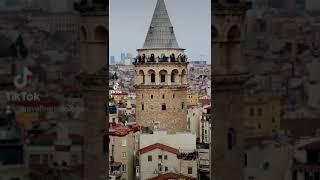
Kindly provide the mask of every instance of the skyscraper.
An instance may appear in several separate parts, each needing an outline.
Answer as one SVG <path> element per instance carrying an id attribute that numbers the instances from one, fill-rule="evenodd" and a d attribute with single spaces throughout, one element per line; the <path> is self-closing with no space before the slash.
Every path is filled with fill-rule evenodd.
<path id="1" fill-rule="evenodd" d="M 136 102 L 137 106 L 136 111 L 136 120 L 139 125 L 146 127 L 152 127 L 156 125 L 161 128 L 165 128 L 170 132 L 175 132 L 187 129 L 187 110 L 186 106 L 187 102 L 187 64 L 184 52 L 185 49 L 180 48 L 177 41 L 174 33 L 174 29 L 171 23 L 165 4 L 164 0 L 158 0 L 156 6 L 148 32 L 142 49 L 138 49 L 138 57 L 135 63 L 135 88 L 137 97 Z"/>
<path id="2" fill-rule="evenodd" d="M 112 65 L 116 64 L 115 60 L 115 56 L 110 56 L 110 64 Z"/>

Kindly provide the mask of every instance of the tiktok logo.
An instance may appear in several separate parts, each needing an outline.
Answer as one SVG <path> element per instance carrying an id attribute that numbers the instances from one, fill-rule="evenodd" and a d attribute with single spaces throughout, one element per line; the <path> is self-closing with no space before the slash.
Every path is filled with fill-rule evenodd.
<path id="1" fill-rule="evenodd" d="M 32 75 L 32 72 L 26 67 L 24 67 L 22 74 L 17 75 L 14 79 L 14 83 L 15 87 L 20 89 L 26 87 L 28 83 L 28 77 Z"/>

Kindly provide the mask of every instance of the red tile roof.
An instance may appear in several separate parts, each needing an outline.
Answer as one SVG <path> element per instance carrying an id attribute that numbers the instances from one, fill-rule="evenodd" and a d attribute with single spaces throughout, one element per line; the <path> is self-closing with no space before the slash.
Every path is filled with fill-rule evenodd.
<path id="1" fill-rule="evenodd" d="M 248 149 L 252 148 L 253 147 L 257 146 L 261 148 L 263 148 L 266 144 L 267 146 L 268 142 L 266 142 L 272 140 L 272 137 L 268 136 L 256 136 L 258 137 L 254 137 L 246 138 L 245 141 L 245 148 Z"/>
<path id="2" fill-rule="evenodd" d="M 32 145 L 53 145 L 55 140 L 56 140 L 57 136 L 57 134 L 55 133 L 49 133 L 47 134 L 39 135 L 39 136 L 31 138 L 31 140 L 30 140 Z M 72 140 L 72 144 L 75 145 L 82 145 L 83 143 L 83 137 L 81 135 L 75 134 L 69 134 L 69 138 Z"/>
<path id="3" fill-rule="evenodd" d="M 280 125 L 281 130 L 285 130 L 285 132 L 287 132 L 294 138 L 299 138 L 303 136 L 313 136 L 320 127 L 320 119 L 316 118 L 304 118 L 302 119 L 285 119 L 281 120 Z"/>
<path id="4" fill-rule="evenodd" d="M 176 154 L 180 153 L 179 152 L 179 150 L 175 148 L 159 143 L 155 143 L 157 144 L 153 144 L 145 147 L 137 151 L 141 154 L 143 154 L 151 151 L 157 149 L 159 149 L 169 152 Z"/>
<path id="5" fill-rule="evenodd" d="M 179 178 L 180 179 L 191 180 L 195 180 L 198 178 L 186 176 L 181 174 L 178 174 L 170 172 L 170 173 L 163 174 L 156 177 L 151 178 L 148 180 L 162 180 L 175 179 Z"/>
<path id="6" fill-rule="evenodd" d="M 316 150 L 320 150 L 320 141 L 317 141 L 310 143 L 303 146 L 298 149 Z"/>

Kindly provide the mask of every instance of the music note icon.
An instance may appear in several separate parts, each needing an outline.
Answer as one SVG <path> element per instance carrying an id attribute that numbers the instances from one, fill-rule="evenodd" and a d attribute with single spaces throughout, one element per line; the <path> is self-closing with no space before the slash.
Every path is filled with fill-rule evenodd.
<path id="1" fill-rule="evenodd" d="M 22 73 L 22 74 L 17 75 L 14 79 L 14 83 L 15 87 L 20 89 L 26 87 L 28 83 L 28 77 L 32 75 L 32 72 L 30 71 L 29 70 L 27 67 L 24 67 L 24 69 Z"/>

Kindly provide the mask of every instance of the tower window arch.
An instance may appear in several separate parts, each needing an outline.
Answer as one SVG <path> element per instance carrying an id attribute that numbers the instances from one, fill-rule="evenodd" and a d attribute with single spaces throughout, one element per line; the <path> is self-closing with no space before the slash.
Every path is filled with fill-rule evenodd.
<path id="1" fill-rule="evenodd" d="M 101 26 L 97 26 L 95 30 L 94 36 L 95 38 L 95 40 L 106 42 L 107 40 L 107 29 L 106 31 L 105 27 Z"/>
<path id="2" fill-rule="evenodd" d="M 218 31 L 213 25 L 212 27 L 212 31 L 211 29 L 212 37 L 214 39 L 216 39 L 218 36 Z"/>
<path id="3" fill-rule="evenodd" d="M 155 83 L 155 71 L 154 70 L 150 70 L 149 69 L 148 74 L 150 77 L 150 81 L 151 83 Z"/>
<path id="4" fill-rule="evenodd" d="M 87 31 L 85 27 L 83 26 L 82 25 L 80 32 L 80 39 L 83 40 L 87 40 Z"/>
<path id="5" fill-rule="evenodd" d="M 160 81 L 161 83 L 165 83 L 166 82 L 166 78 L 167 74 L 168 74 L 166 70 L 162 70 L 159 72 L 160 76 Z"/>
<path id="6" fill-rule="evenodd" d="M 139 73 L 140 83 L 144 84 L 145 82 L 145 76 L 143 70 L 140 70 Z"/>
<path id="7" fill-rule="evenodd" d="M 236 137 L 235 130 L 232 128 L 231 127 L 228 131 L 227 138 L 227 144 L 228 150 L 232 150 L 234 147 L 236 143 Z"/>
<path id="8" fill-rule="evenodd" d="M 171 82 L 176 83 L 178 78 L 178 73 L 179 73 L 177 69 L 174 69 L 171 73 Z"/>
<path id="9" fill-rule="evenodd" d="M 241 34 L 241 32 L 238 26 L 234 25 L 229 29 L 227 36 L 227 39 L 230 41 L 235 41 L 240 40 Z"/>
<path id="10" fill-rule="evenodd" d="M 182 84 L 186 84 L 187 80 L 187 76 L 186 71 L 187 70 L 183 69 L 181 75 L 181 82 Z"/>

